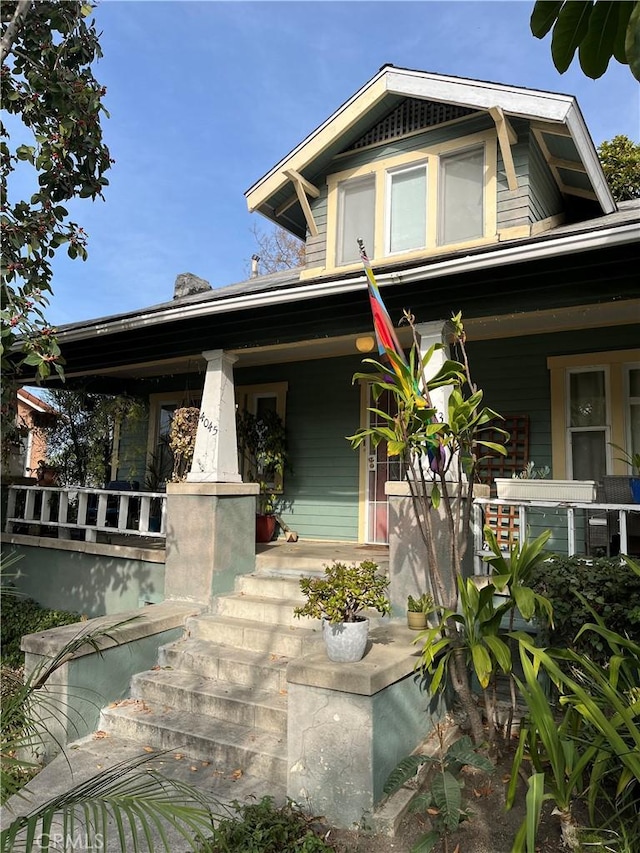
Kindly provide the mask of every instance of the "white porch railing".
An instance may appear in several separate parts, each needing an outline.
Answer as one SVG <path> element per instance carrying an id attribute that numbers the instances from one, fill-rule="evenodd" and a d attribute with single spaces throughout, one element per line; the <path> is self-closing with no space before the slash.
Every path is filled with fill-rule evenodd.
<path id="1" fill-rule="evenodd" d="M 535 526 L 532 536 L 536 535 L 544 529 L 551 528 L 557 540 L 560 533 L 566 534 L 565 548 L 555 547 L 556 552 L 564 551 L 570 556 L 581 554 L 592 556 L 609 553 L 612 535 L 619 544 L 618 553 L 629 554 L 630 537 L 640 537 L 640 504 L 616 504 L 612 503 L 529 500 L 517 501 L 513 499 L 475 498 L 473 507 L 474 571 L 475 575 L 488 575 L 489 565 L 482 558 L 490 553 L 484 546 L 483 527 L 489 510 L 492 519 L 488 522 L 493 528 L 498 508 L 513 508 L 514 529 L 507 531 L 505 526 L 501 531 L 511 537 L 519 538 L 519 531 L 526 531 L 529 525 Z"/>
<path id="2" fill-rule="evenodd" d="M 161 540 L 165 540 L 166 493 L 162 492 L 142 492 L 85 488 L 81 487 L 51 487 L 12 485 L 9 489 L 5 527 L 6 533 L 25 533 L 29 535 L 42 535 L 43 530 L 62 539 L 76 538 L 91 542 L 97 541 L 97 533 L 143 536 Z"/>

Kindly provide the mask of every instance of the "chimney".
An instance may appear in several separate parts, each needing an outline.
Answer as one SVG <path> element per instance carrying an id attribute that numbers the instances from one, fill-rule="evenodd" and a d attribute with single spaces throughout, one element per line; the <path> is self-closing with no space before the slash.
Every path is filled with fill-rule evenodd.
<path id="1" fill-rule="evenodd" d="M 258 265 L 260 260 L 260 256 L 254 253 L 251 257 L 251 271 L 250 278 L 256 278 L 259 274 L 259 270 Z"/>

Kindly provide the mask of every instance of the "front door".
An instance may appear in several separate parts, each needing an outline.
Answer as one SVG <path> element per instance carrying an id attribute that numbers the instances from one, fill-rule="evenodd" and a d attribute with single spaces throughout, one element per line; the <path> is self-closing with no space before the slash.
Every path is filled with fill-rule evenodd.
<path id="1" fill-rule="evenodd" d="M 386 442 L 381 442 L 375 449 L 369 444 L 367 448 L 367 476 L 365 530 L 365 541 L 370 544 L 388 544 L 388 501 L 385 491 L 385 482 L 404 479 L 405 466 L 397 456 L 388 457 Z M 369 406 L 390 414 L 395 413 L 395 401 L 390 392 L 386 391 L 377 400 L 373 399 L 369 389 Z M 368 426 L 382 425 L 386 423 L 378 414 L 367 411 Z"/>

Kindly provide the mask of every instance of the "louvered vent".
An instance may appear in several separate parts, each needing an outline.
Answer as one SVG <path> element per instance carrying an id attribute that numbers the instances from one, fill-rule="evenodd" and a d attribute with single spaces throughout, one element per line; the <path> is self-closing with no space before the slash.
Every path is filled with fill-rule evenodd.
<path id="1" fill-rule="evenodd" d="M 473 113 L 472 109 L 458 106 L 417 99 L 406 99 L 375 126 L 353 144 L 348 150 L 356 150 L 369 145 L 399 137 L 411 132 L 443 123 Z"/>

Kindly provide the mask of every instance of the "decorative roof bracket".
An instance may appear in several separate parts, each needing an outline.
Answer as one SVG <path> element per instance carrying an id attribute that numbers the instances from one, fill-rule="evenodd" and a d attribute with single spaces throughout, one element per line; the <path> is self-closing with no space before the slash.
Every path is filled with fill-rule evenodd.
<path id="1" fill-rule="evenodd" d="M 315 222 L 309 203 L 308 197 L 317 198 L 320 194 L 320 190 L 304 178 L 300 173 L 293 169 L 287 169 L 282 172 L 294 185 L 296 192 L 296 196 L 293 196 L 282 204 L 276 211 L 276 215 L 280 215 L 294 203 L 297 198 L 301 206 L 310 234 L 315 237 L 318 236 L 318 228 Z"/>
<path id="2" fill-rule="evenodd" d="M 489 112 L 495 123 L 502 157 L 505 169 L 509 189 L 513 191 L 518 189 L 518 183 L 512 156 L 511 146 L 517 142 L 517 135 L 501 107 L 496 106 L 490 108 Z"/>

